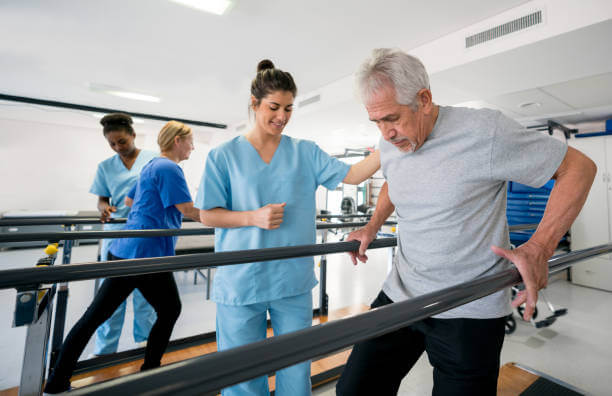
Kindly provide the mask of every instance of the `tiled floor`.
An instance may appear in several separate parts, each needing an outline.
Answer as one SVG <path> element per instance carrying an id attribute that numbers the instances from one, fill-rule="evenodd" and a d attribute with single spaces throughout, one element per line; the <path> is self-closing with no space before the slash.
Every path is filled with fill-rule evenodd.
<path id="1" fill-rule="evenodd" d="M 515 361 L 553 376 L 596 395 L 608 395 L 612 386 L 612 344 L 610 328 L 612 328 L 612 293 L 576 286 L 561 279 L 551 283 L 548 289 L 548 296 L 555 305 L 569 309 L 568 315 L 561 318 L 549 328 L 537 329 L 519 320 L 516 332 L 506 338 L 502 354 L 502 363 Z M 328 289 L 330 310 L 358 303 L 369 303 L 377 294 L 386 275 L 387 267 L 387 248 L 369 252 L 370 262 L 354 267 L 346 255 L 340 254 L 328 257 Z M 197 285 L 193 285 L 193 272 L 175 274 L 181 293 L 183 310 L 173 333 L 174 339 L 214 330 L 215 305 L 205 299 L 204 282 L 200 279 Z M 0 293 L 0 356 L 12 356 L 0 362 L 0 390 L 18 385 L 25 338 L 25 328 L 11 328 L 15 291 L 3 289 Z M 430 367 L 425 354 L 401 384 L 400 395 L 430 395 L 432 383 Z M 71 283 L 70 290 L 67 329 L 73 324 L 91 300 L 93 293 L 93 281 Z M 41 253 L 41 249 L 14 249 L 0 252 L 0 269 L 6 269 L 32 266 Z M 132 336 L 132 309 L 129 303 L 119 350 L 135 348 Z M 72 262 L 92 261 L 97 250 L 94 245 L 75 247 Z M 315 390 L 315 395 L 335 395 L 333 383 Z M 82 356 L 86 357 L 92 352 L 91 341 Z M 318 306 L 318 287 L 313 292 L 313 300 Z M 546 314 L 546 307 L 540 303 L 539 308 Z"/>

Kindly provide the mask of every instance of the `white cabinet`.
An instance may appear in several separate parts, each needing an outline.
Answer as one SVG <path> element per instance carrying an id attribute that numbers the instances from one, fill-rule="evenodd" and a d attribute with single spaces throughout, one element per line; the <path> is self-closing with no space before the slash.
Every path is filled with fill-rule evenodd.
<path id="1" fill-rule="evenodd" d="M 612 239 L 611 231 L 612 219 L 612 182 L 611 178 L 612 160 L 612 135 L 569 140 L 569 145 L 579 150 L 590 157 L 597 165 L 598 169 L 596 177 L 588 197 L 582 210 L 571 228 L 571 247 L 573 251 L 603 244 L 611 243 Z M 603 255 L 577 264 L 572 267 L 572 282 L 581 285 L 612 291 L 612 255 Z"/>

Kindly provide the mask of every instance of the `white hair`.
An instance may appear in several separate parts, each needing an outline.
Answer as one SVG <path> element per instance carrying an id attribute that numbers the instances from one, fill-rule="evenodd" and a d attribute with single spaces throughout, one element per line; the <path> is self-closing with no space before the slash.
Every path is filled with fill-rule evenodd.
<path id="1" fill-rule="evenodd" d="M 419 59 L 408 54 L 398 49 L 384 48 L 377 48 L 372 51 L 372 55 L 362 63 L 356 74 L 357 82 L 362 100 L 367 103 L 376 92 L 386 86 L 390 86 L 395 89 L 396 95 L 396 99 L 399 104 L 408 105 L 416 111 L 417 105 L 415 101 L 417 93 L 422 89 L 429 89 L 429 78 L 424 66 Z"/>

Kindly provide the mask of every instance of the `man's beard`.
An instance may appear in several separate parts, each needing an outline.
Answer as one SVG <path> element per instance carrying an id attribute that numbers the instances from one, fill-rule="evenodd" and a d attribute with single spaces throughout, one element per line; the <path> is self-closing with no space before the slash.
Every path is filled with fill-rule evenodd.
<path id="1" fill-rule="evenodd" d="M 407 137 L 403 136 L 388 140 L 393 144 L 401 142 L 407 141 L 410 143 L 410 147 L 406 149 L 402 147 L 401 149 L 398 147 L 401 151 L 410 153 L 414 152 L 417 145 L 413 140 Z"/>

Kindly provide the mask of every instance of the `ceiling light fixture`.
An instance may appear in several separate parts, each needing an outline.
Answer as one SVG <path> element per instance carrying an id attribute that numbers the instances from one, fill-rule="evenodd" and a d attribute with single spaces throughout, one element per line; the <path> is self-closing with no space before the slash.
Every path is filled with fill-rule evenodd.
<path id="1" fill-rule="evenodd" d="M 110 90 L 105 92 L 108 94 L 128 99 L 158 103 L 162 100 L 160 98 L 150 95 L 128 91 Z"/>
<path id="2" fill-rule="evenodd" d="M 518 107 L 522 109 L 540 107 L 541 105 L 541 103 L 537 102 L 524 102 L 518 105 Z"/>
<path id="3" fill-rule="evenodd" d="M 161 102 L 160 98 L 152 95 L 131 91 L 126 90 L 122 88 L 118 87 L 101 84 L 93 83 L 89 83 L 88 86 L 91 91 L 103 93 L 128 99 L 135 100 L 157 103 Z"/>
<path id="4" fill-rule="evenodd" d="M 179 4 L 202 11 L 218 15 L 223 15 L 229 8 L 232 3 L 230 0 L 170 0 L 173 2 Z"/>

